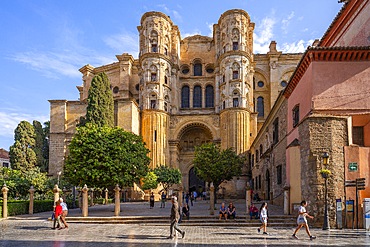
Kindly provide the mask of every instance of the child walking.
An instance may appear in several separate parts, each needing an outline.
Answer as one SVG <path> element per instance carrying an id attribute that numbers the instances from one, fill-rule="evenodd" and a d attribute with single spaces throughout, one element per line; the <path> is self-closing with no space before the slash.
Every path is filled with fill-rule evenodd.
<path id="1" fill-rule="evenodd" d="M 306 217 L 308 217 L 311 219 L 315 218 L 314 217 L 309 215 L 306 211 L 307 202 L 304 199 L 301 203 L 301 205 L 298 210 L 299 214 L 297 219 L 297 223 L 298 225 L 292 236 L 293 238 L 298 239 L 298 238 L 296 235 L 297 232 L 304 226 L 308 235 L 310 238 L 310 240 L 316 239 L 316 237 L 311 235 L 310 231 L 308 226 Z"/>
<path id="2" fill-rule="evenodd" d="M 258 229 L 258 233 L 263 227 L 263 234 L 268 235 L 267 230 L 267 218 L 268 220 L 267 211 L 267 203 L 265 202 L 263 202 L 260 209 L 260 219 L 262 223 L 262 224 Z"/>

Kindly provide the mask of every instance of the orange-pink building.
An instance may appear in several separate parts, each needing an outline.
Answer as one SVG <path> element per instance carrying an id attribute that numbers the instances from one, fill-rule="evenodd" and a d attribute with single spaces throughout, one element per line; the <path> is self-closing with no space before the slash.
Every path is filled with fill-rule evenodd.
<path id="1" fill-rule="evenodd" d="M 356 197 L 354 187 L 345 187 L 345 181 L 366 178 L 365 190 L 360 191 L 359 201 L 360 225 L 362 224 L 362 210 L 361 205 L 363 198 L 370 197 L 370 177 L 369 173 L 370 165 L 370 1 L 352 0 L 346 3 L 336 17 L 320 41 L 307 49 L 291 78 L 284 94 L 287 100 L 287 130 L 286 173 L 287 185 L 290 189 L 289 200 L 290 206 L 306 199 L 309 203 L 309 210 L 315 213 L 316 226 L 323 222 L 325 192 L 324 187 L 324 178 L 321 177 L 320 169 L 328 169 L 332 173 L 328 179 L 328 200 L 330 224 L 333 228 L 337 224 L 336 207 L 336 199 L 341 199 L 343 207 L 345 201 Z M 343 214 L 343 223 L 352 223 L 353 214 Z M 328 165 L 323 164 L 323 153 L 329 153 L 329 161 Z M 299 145 L 289 145 L 296 142 Z"/>

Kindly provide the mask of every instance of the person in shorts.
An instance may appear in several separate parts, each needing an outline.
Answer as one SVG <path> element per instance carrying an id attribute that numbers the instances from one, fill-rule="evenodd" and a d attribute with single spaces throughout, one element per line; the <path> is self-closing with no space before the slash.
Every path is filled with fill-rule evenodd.
<path id="1" fill-rule="evenodd" d="M 298 215 L 297 219 L 297 223 L 298 225 L 292 236 L 293 238 L 298 239 L 298 238 L 296 235 L 297 232 L 304 226 L 308 235 L 310 238 L 311 241 L 317 237 L 311 235 L 310 231 L 308 226 L 306 217 L 313 219 L 314 217 L 309 215 L 306 210 L 307 202 L 304 200 L 303 200 L 298 210 L 299 215 Z"/>
<path id="2" fill-rule="evenodd" d="M 268 235 L 267 230 L 267 222 L 268 218 L 267 207 L 267 203 L 265 202 L 263 202 L 260 209 L 260 219 L 262 224 L 258 229 L 258 233 L 263 227 L 263 233 L 264 235 Z"/>

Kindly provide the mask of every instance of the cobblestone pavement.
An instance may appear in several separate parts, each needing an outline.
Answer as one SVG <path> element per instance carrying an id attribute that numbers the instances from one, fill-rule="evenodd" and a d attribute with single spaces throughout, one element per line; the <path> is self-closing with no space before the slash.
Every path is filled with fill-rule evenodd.
<path id="1" fill-rule="evenodd" d="M 169 226 L 152 226 L 136 224 L 132 225 L 122 224 L 70 224 L 69 229 L 55 230 L 51 230 L 51 222 L 44 219 L 11 218 L 0 222 L 0 247 L 20 247 L 24 246 L 29 247 L 69 247 L 80 246 L 84 247 L 97 246 L 128 246 L 132 247 L 147 246 L 210 246 L 214 247 L 237 246 L 370 246 L 370 240 L 369 233 L 364 230 L 336 230 L 324 231 L 320 229 L 312 229 L 312 233 L 318 237 L 311 242 L 303 229 L 298 234 L 299 240 L 295 240 L 290 237 L 294 229 L 292 228 L 267 228 L 270 235 L 266 236 L 258 233 L 256 228 L 238 227 L 188 227 L 183 226 L 182 229 L 186 231 L 185 239 L 178 237 L 172 240 L 166 238 L 169 234 Z"/>
<path id="2" fill-rule="evenodd" d="M 10 218 L 6 220 L 0 220 L 0 247 L 49 247 L 69 247 L 80 246 L 84 247 L 97 246 L 128 246 L 132 247 L 147 246 L 210 246 L 215 247 L 238 246 L 370 246 L 370 240 L 369 233 L 364 230 L 336 230 L 324 231 L 320 229 L 311 229 L 312 233 L 317 236 L 316 240 L 310 241 L 303 229 L 298 233 L 299 240 L 291 239 L 294 228 L 268 228 L 269 236 L 258 234 L 256 228 L 235 226 L 221 226 L 217 227 L 201 226 L 182 226 L 181 228 L 187 232 L 184 240 L 179 237 L 172 240 L 166 238 L 169 234 L 169 226 L 161 225 L 157 226 L 141 224 L 93 224 L 71 223 L 69 229 L 57 230 L 51 230 L 52 223 L 46 219 L 50 217 L 51 211 L 32 215 L 24 215 Z M 163 208 L 159 208 L 160 204 L 156 203 L 155 208 L 150 210 L 147 202 L 121 203 L 121 216 L 134 216 L 159 215 L 170 216 L 170 202 Z M 98 205 L 89 208 L 89 216 L 108 217 L 114 214 L 114 205 Z M 191 209 L 192 215 L 209 215 L 209 201 L 197 201 Z M 235 201 L 240 216 L 245 214 L 245 200 Z M 277 206 L 271 205 L 268 210 L 272 214 L 281 215 L 281 209 Z M 81 216 L 80 209 L 71 209 L 68 216 Z"/>

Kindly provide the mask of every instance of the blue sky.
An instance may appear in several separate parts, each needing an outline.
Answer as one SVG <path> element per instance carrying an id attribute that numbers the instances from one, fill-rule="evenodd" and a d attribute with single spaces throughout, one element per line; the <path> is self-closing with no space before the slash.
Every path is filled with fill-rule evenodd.
<path id="1" fill-rule="evenodd" d="M 138 34 L 137 27 L 143 14 L 148 11 L 159 11 L 169 15 L 173 22 L 179 26 L 182 38 L 196 34 L 211 36 L 213 23 L 217 23 L 221 14 L 230 9 L 242 9 L 248 12 L 255 25 L 254 48 L 255 53 L 267 53 L 270 40 L 276 40 L 279 51 L 288 52 L 304 52 L 305 48 L 315 39 L 320 39 L 342 6 L 335 0 L 243 0 L 223 1 L 207 0 L 189 1 L 103 0 L 58 0 L 5 0 L 0 2 L 0 72 L 0 147 L 9 150 L 14 141 L 14 130 L 19 122 L 23 120 L 32 121 L 37 120 L 43 123 L 49 119 L 49 99 L 58 99 L 77 100 L 79 96 L 76 87 L 82 84 L 82 78 L 78 69 L 87 64 L 98 66 L 116 61 L 115 55 L 130 53 L 136 58 L 138 53 Z"/>

